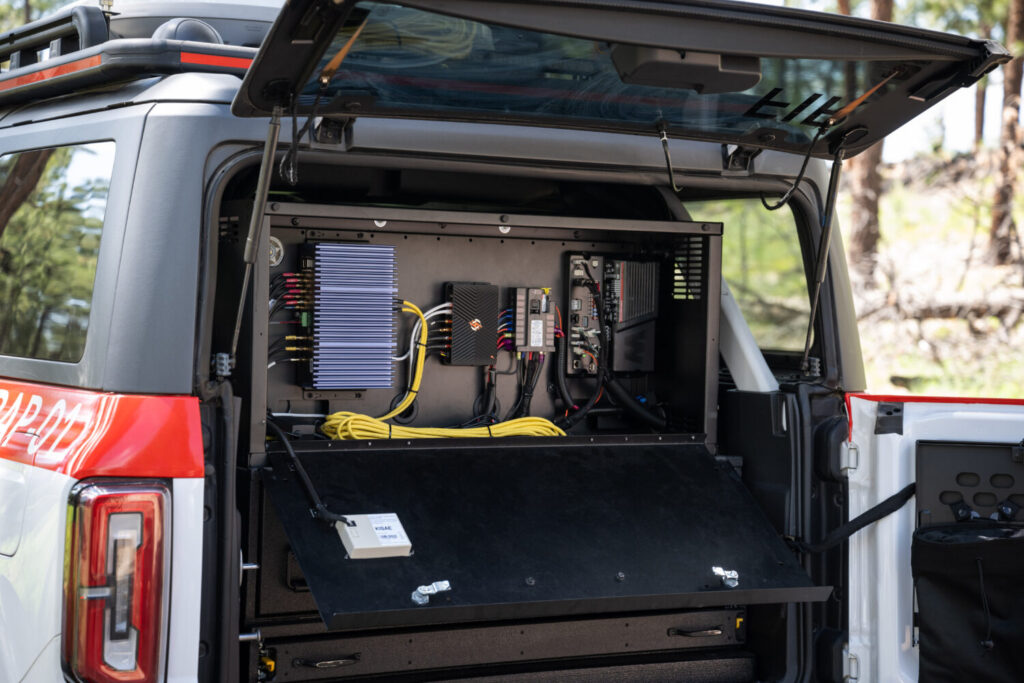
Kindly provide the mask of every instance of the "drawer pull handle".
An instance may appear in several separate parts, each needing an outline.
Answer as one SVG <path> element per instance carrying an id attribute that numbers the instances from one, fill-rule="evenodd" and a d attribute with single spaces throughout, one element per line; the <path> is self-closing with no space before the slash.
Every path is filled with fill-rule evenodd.
<path id="1" fill-rule="evenodd" d="M 687 631 L 676 628 L 669 628 L 667 634 L 674 637 L 702 638 L 707 637 L 714 637 L 723 635 L 723 632 L 721 628 L 712 628 L 699 630 Z"/>
<path id="2" fill-rule="evenodd" d="M 292 662 L 293 667 L 311 668 L 320 670 L 327 669 L 333 669 L 358 663 L 360 659 L 360 653 L 356 653 L 351 655 L 337 659 L 321 660 L 313 660 L 302 658 L 295 658 Z"/>

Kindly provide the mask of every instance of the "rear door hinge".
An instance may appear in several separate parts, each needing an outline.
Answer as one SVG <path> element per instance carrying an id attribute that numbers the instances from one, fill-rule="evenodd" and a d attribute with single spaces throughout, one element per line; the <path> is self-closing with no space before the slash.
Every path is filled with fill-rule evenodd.
<path id="1" fill-rule="evenodd" d="M 840 453 L 840 472 L 844 475 L 848 475 L 850 471 L 858 469 L 859 463 L 859 446 L 854 442 L 850 441 L 842 442 Z"/>
<path id="2" fill-rule="evenodd" d="M 843 682 L 852 682 L 859 681 L 859 660 L 856 654 L 851 652 L 848 643 L 844 648 L 843 671 Z"/>

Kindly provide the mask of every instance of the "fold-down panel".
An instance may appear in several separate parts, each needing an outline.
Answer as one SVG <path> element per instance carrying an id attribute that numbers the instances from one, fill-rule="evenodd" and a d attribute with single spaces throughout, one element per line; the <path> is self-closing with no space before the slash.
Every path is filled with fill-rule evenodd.
<path id="1" fill-rule="evenodd" d="M 411 556 L 349 560 L 336 529 L 311 518 L 305 495 L 285 453 L 274 453 L 265 484 L 326 625 L 333 629 L 548 617 L 582 614 L 825 600 L 832 589 L 813 585 L 730 468 L 721 465 L 700 445 L 544 445 L 507 440 L 395 449 L 361 445 L 322 447 L 298 455 L 330 509 L 348 515 L 394 513 L 414 547 Z M 417 602 L 412 593 L 436 582 L 448 582 L 449 588 Z M 713 567 L 738 572 L 738 585 L 729 588 Z"/>

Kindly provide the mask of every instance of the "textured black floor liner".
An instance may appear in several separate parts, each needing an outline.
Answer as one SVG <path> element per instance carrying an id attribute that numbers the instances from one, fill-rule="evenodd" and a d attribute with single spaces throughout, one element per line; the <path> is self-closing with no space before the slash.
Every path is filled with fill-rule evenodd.
<path id="1" fill-rule="evenodd" d="M 307 499 L 284 453 L 273 453 L 266 486 L 326 625 L 333 629 L 560 616 L 595 613 L 825 600 L 831 588 L 814 586 L 733 473 L 717 464 L 702 446 L 525 446 L 521 442 L 429 449 L 333 448 L 329 451 L 299 452 L 302 462 L 331 510 L 345 514 L 396 512 L 412 542 L 414 554 L 406 558 L 348 560 L 336 530 L 310 518 Z M 419 585 L 448 580 L 453 590 L 434 596 L 429 605 L 416 606 L 410 596 Z M 712 571 L 714 565 L 739 572 L 739 586 L 727 589 Z"/>

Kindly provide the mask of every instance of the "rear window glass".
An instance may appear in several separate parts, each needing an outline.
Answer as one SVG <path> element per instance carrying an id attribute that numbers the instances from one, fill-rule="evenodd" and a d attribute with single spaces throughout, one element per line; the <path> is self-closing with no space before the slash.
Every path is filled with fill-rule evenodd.
<path id="1" fill-rule="evenodd" d="M 114 159 L 114 142 L 95 143 L 36 150 L 0 156 L 0 302 L 0 354 L 74 363 L 82 359 L 87 334 L 100 241 Z"/>
<path id="2" fill-rule="evenodd" d="M 772 146 L 803 151 L 816 130 L 846 102 L 875 86 L 874 100 L 896 87 L 889 79 L 895 70 L 912 68 L 904 62 L 774 58 L 744 65 L 730 64 L 728 54 L 722 68 L 735 74 L 751 68 L 754 75 L 725 83 L 724 76 L 715 76 L 697 92 L 687 84 L 669 88 L 654 84 L 658 66 L 632 68 L 643 60 L 624 46 L 483 23 L 385 3 L 360 2 L 331 44 L 303 89 L 302 103 L 344 110 L 349 104 L 381 114 L 478 118 L 487 117 L 562 125 L 569 119 L 590 127 L 630 128 L 653 135 L 661 121 L 676 134 L 697 139 L 771 139 Z M 338 57 L 344 60 L 325 86 L 320 77 Z"/>
<path id="3" fill-rule="evenodd" d="M 766 211 L 758 198 L 688 201 L 686 207 L 695 220 L 721 222 L 725 225 L 722 246 L 723 275 L 759 346 L 766 350 L 802 352 L 810 313 L 809 292 L 795 216 L 788 205 L 774 212 Z"/>

